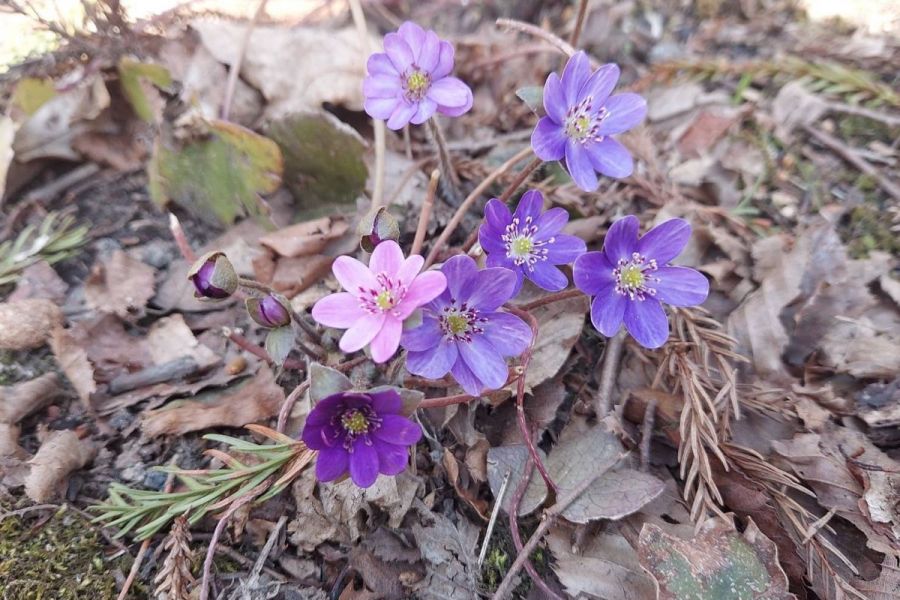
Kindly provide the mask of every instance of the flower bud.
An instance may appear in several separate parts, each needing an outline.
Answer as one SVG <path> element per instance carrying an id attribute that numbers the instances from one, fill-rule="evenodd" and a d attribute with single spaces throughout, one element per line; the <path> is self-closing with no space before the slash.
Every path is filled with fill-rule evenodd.
<path id="1" fill-rule="evenodd" d="M 188 277 L 195 286 L 195 297 L 199 299 L 205 298 L 219 300 L 227 298 L 237 290 L 238 284 L 238 277 L 232 265 L 223 252 L 214 251 L 203 255 L 194 263 L 188 273 Z"/>
<path id="2" fill-rule="evenodd" d="M 394 217 L 387 211 L 385 207 L 379 207 L 376 211 L 368 213 L 360 222 L 358 228 L 358 232 L 361 237 L 360 246 L 367 252 L 372 252 L 377 245 L 386 240 L 391 240 L 398 241 L 400 234 L 398 223 Z"/>
<path id="3" fill-rule="evenodd" d="M 285 326 L 290 324 L 292 319 L 288 301 L 285 297 L 277 294 L 270 294 L 262 298 L 248 298 L 246 301 L 246 307 L 251 318 L 260 325 L 267 328 L 275 328 Z"/>

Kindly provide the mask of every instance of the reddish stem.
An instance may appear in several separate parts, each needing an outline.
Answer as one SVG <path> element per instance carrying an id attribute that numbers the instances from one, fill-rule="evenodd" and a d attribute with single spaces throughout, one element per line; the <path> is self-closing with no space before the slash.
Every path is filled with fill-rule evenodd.
<path id="1" fill-rule="evenodd" d="M 238 333 L 233 332 L 229 334 L 229 340 L 244 350 L 250 353 L 269 364 L 274 363 L 268 354 L 265 349 L 257 345 Z M 283 367 L 290 370 L 305 370 L 305 366 L 304 362 L 299 360 L 289 358 L 285 360 Z"/>
<path id="2" fill-rule="evenodd" d="M 173 213 L 169 213 L 169 227 L 175 242 L 182 256 L 190 263 L 196 261 L 197 257 L 190 244 L 182 227 L 178 218 Z"/>
<path id="3" fill-rule="evenodd" d="M 518 309 L 525 311 L 530 311 L 542 306 L 560 301 L 562 301 L 583 295 L 583 292 L 577 289 L 572 289 L 547 295 L 525 304 L 519 306 Z"/>

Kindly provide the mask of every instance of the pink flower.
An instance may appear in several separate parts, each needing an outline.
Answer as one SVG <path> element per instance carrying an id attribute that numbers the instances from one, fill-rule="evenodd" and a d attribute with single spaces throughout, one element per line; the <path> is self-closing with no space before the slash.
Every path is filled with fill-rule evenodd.
<path id="1" fill-rule="evenodd" d="M 399 245 L 390 239 L 379 244 L 372 253 L 368 267 L 361 262 L 348 256 L 337 257 L 333 266 L 333 273 L 346 292 L 336 293 L 319 300 L 312 309 L 312 317 L 324 326 L 347 329 L 338 345 L 343 352 L 355 352 L 370 344 L 373 361 L 380 363 L 385 362 L 397 351 L 403 328 L 403 322 L 419 307 L 431 301 L 446 289 L 446 279 L 443 273 L 436 271 L 420 272 L 425 260 L 420 255 L 413 255 L 405 259 Z"/>

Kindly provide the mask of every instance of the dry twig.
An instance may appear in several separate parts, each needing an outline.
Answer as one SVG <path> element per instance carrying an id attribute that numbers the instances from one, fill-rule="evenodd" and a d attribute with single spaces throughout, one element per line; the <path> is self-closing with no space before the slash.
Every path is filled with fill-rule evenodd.
<path id="1" fill-rule="evenodd" d="M 190 547 L 191 535 L 187 519 L 182 516 L 176 518 L 173 522 L 163 547 L 168 552 L 161 568 L 154 580 L 156 587 L 155 593 L 157 598 L 168 600 L 190 600 L 190 588 L 194 585 L 195 580 L 191 572 L 191 565 L 193 558 L 193 553 Z"/>

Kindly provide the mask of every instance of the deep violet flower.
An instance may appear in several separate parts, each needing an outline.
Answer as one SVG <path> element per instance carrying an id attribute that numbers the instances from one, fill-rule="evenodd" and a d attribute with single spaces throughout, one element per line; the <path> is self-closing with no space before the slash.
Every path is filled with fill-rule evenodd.
<path id="1" fill-rule="evenodd" d="M 615 336 L 624 320 L 625 328 L 643 347 L 658 348 L 666 342 L 669 331 L 667 319 L 662 303 L 683 307 L 699 305 L 707 298 L 709 287 L 707 279 L 696 270 L 667 264 L 683 250 L 691 235 L 691 227 L 687 221 L 680 219 L 670 219 L 653 228 L 643 236 L 638 238 L 639 221 L 635 216 L 627 216 L 615 222 L 610 228 L 605 239 L 602 252 L 588 252 L 579 257 L 574 264 L 574 280 L 577 287 L 586 294 L 594 296 L 591 307 L 591 320 L 598 331 L 608 337 Z"/>
<path id="2" fill-rule="evenodd" d="M 429 302 L 443 292 L 446 286 L 445 276 L 439 271 L 420 272 L 425 260 L 417 254 L 404 259 L 400 246 L 392 240 L 385 240 L 374 249 L 368 266 L 349 256 L 341 256 L 336 259 L 332 268 L 334 275 L 346 292 L 332 294 L 318 301 L 312 309 L 312 316 L 318 322 L 328 327 L 347 329 L 338 345 L 343 352 L 354 352 L 370 344 L 372 357 L 377 364 L 387 361 L 398 349 L 404 321 L 420 306 Z"/>
<path id="3" fill-rule="evenodd" d="M 450 258 L 441 268 L 447 280 L 447 288 L 441 295 L 424 307 L 422 325 L 403 333 L 402 344 L 408 350 L 407 369 L 411 373 L 436 380 L 450 372 L 468 394 L 477 395 L 486 389 L 497 389 L 503 386 L 509 376 L 505 357 L 518 356 L 528 348 L 532 338 L 532 331 L 524 321 L 511 314 L 499 311 L 499 307 L 514 295 L 516 277 L 512 271 L 502 268 L 478 269 L 474 260 L 464 254 Z"/>
<path id="4" fill-rule="evenodd" d="M 188 272 L 188 276 L 195 288 L 194 296 L 199 299 L 221 300 L 230 297 L 238 288 L 238 277 L 232 264 L 224 253 L 218 251 L 214 251 L 203 255 L 195 261 Z"/>
<path id="5" fill-rule="evenodd" d="M 454 49 L 450 43 L 439 39 L 435 31 L 426 31 L 413 22 L 404 22 L 396 33 L 388 33 L 384 39 L 384 53 L 375 53 L 368 58 L 367 69 L 368 75 L 363 82 L 364 104 L 366 112 L 373 118 L 387 120 L 387 127 L 394 130 L 400 129 L 409 123 L 422 124 L 436 112 L 454 117 L 464 114 L 473 106 L 472 90 L 458 78 L 449 76 L 454 64 Z"/>
<path id="6" fill-rule="evenodd" d="M 556 207 L 542 213 L 543 197 L 539 191 L 531 190 L 523 195 L 514 213 L 499 199 L 490 199 L 485 208 L 485 220 L 479 231 L 479 242 L 487 254 L 487 266 L 508 268 L 516 273 L 517 280 L 513 295 L 518 292 L 525 276 L 538 286 L 549 291 L 559 291 L 568 286 L 568 278 L 555 266 L 570 263 L 587 250 L 585 244 L 579 237 L 559 233 L 568 222 L 568 215 L 564 209 Z"/>
<path id="7" fill-rule="evenodd" d="M 620 72 L 619 67 L 612 63 L 604 65 L 591 74 L 588 56 L 580 51 L 571 57 L 565 67 L 561 78 L 554 72 L 547 77 L 543 92 L 543 102 L 547 115 L 540 119 L 533 133 L 531 141 L 533 150 L 538 157 L 546 161 L 561 160 L 577 185 L 585 191 L 595 191 L 599 184 L 596 172 L 615 178 L 627 177 L 633 172 L 633 160 L 627 149 L 611 136 L 632 128 L 643 120 L 647 111 L 646 101 L 639 94 L 629 93 L 610 95 L 618 80 Z"/>
<path id="8" fill-rule="evenodd" d="M 258 324 L 267 328 L 276 328 L 285 326 L 290 324 L 292 320 L 289 301 L 283 296 L 279 294 L 269 294 L 261 298 L 252 297 L 247 299 L 245 303 L 250 317 Z"/>
<path id="9" fill-rule="evenodd" d="M 392 476 L 401 472 L 407 465 L 409 456 L 408 447 L 416 444 L 422 436 L 421 426 L 400 414 L 403 401 L 396 390 L 366 392 L 341 392 L 324 398 L 315 405 L 307 418 L 301 438 L 310 449 L 317 450 L 316 477 L 322 482 L 332 481 L 349 472 L 352 482 L 365 489 L 374 483 L 379 473 Z"/>

